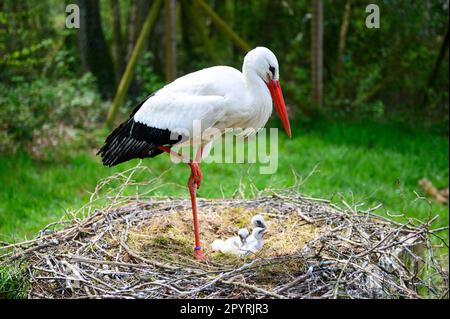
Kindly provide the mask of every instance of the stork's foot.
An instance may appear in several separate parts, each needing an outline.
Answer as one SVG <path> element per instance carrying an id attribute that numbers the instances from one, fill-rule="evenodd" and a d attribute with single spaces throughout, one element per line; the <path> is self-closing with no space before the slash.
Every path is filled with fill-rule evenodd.
<path id="1" fill-rule="evenodd" d="M 189 189 L 193 189 L 197 190 L 200 188 L 203 176 L 198 163 L 190 161 L 189 165 L 191 169 L 191 174 L 188 181 L 188 185 Z"/>
<path id="2" fill-rule="evenodd" d="M 204 255 L 202 250 L 201 247 L 195 247 L 194 250 L 194 256 L 197 260 L 202 261 L 206 261 L 207 259 L 208 258 Z"/>

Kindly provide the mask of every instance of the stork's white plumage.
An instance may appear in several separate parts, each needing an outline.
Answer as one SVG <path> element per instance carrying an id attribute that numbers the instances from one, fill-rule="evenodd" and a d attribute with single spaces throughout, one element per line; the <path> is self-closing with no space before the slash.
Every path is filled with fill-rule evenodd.
<path id="1" fill-rule="evenodd" d="M 243 255 L 244 254 L 248 254 L 255 253 L 261 250 L 264 244 L 263 236 L 266 231 L 266 228 L 258 227 L 257 227 L 253 229 L 252 233 L 246 240 L 245 244 L 240 248 Z"/>
<path id="2" fill-rule="evenodd" d="M 223 133 L 226 128 L 258 129 L 263 127 L 271 115 L 273 102 L 288 135 L 291 136 L 290 126 L 279 82 L 279 66 L 275 55 L 267 48 L 259 47 L 248 52 L 244 59 L 242 72 L 228 66 L 218 66 L 204 69 L 181 77 L 151 95 L 137 106 L 128 119 L 113 131 L 107 138 L 104 145 L 99 151 L 104 165 L 113 166 L 131 159 L 153 157 L 164 152 L 173 152 L 169 149 L 174 145 L 190 142 L 193 133 L 194 121 L 200 121 L 202 133 L 210 128 L 217 128 Z M 210 142 L 207 136 L 199 140 L 200 152 L 195 159 L 190 161 L 191 173 L 188 184 L 193 209 L 196 244 L 195 252 L 197 257 L 204 258 L 200 245 L 196 208 L 196 191 L 200 187 L 202 176 L 198 163 L 201 158 L 201 149 Z"/>
<path id="3" fill-rule="evenodd" d="M 164 87 L 143 103 L 142 107 L 134 114 L 134 120 L 147 126 L 172 131 L 182 128 L 187 129 L 192 137 L 193 124 L 194 120 L 201 121 L 202 131 L 212 127 L 222 130 L 226 128 L 250 128 L 259 129 L 265 125 L 272 112 L 272 99 L 266 81 L 279 79 L 279 69 L 277 59 L 269 49 L 259 47 L 249 52 L 245 58 L 242 72 L 227 66 L 219 66 L 207 68 L 181 77 Z M 256 72 L 262 65 L 266 73 Z"/>

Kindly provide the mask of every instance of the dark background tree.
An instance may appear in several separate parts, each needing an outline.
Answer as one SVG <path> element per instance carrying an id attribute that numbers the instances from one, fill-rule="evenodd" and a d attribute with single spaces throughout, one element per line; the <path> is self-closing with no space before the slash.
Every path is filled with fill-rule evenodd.
<path id="1" fill-rule="evenodd" d="M 124 54 L 124 50 L 123 45 L 121 28 L 122 24 L 121 20 L 120 11 L 119 0 L 110 0 L 111 5 L 112 19 L 113 36 L 112 45 L 112 53 L 114 65 L 115 75 L 115 79 L 117 83 L 119 81 L 122 74 L 125 61 Z"/>
<path id="2" fill-rule="evenodd" d="M 96 77 L 98 86 L 103 97 L 110 97 L 114 94 L 115 86 L 115 82 L 114 65 L 112 59 L 110 50 L 104 36 L 100 14 L 100 7 L 99 0 L 78 0 L 78 4 L 80 9 L 80 27 L 78 33 L 80 57 L 84 69 L 90 71 Z"/>
<path id="3" fill-rule="evenodd" d="M 311 67 L 312 89 L 312 102 L 316 108 L 321 107 L 323 100 L 323 0 L 312 0 L 311 13 L 312 11 L 311 24 Z"/>

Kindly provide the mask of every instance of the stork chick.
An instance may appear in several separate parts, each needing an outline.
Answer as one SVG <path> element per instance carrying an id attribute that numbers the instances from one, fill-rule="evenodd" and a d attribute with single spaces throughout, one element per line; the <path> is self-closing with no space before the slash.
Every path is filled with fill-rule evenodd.
<path id="1" fill-rule="evenodd" d="M 266 224 L 263 216 L 259 214 L 253 216 L 251 220 L 252 225 L 256 228 L 256 227 L 263 228 L 267 228 L 267 226 Z"/>
<path id="2" fill-rule="evenodd" d="M 255 253 L 261 250 L 264 244 L 263 236 L 266 231 L 266 228 L 259 227 L 255 227 L 257 228 L 254 228 L 251 235 L 246 239 L 246 243 L 241 247 L 241 254 L 246 254 Z"/>
<path id="3" fill-rule="evenodd" d="M 249 232 L 247 229 L 243 228 L 238 231 L 238 236 L 236 236 L 229 238 L 224 241 L 219 239 L 214 241 L 211 246 L 214 251 L 219 251 L 223 253 L 238 255 L 242 254 L 242 253 L 241 249 L 244 244 L 245 246 L 246 241 L 249 236 Z"/>

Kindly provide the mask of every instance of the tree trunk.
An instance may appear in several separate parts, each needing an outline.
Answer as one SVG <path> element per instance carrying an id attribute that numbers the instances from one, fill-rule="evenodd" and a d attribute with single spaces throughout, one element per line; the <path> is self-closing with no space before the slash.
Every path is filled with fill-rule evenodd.
<path id="1" fill-rule="evenodd" d="M 441 65 L 444 58 L 449 45 L 449 25 L 447 25 L 447 30 L 439 51 L 439 54 L 434 64 L 434 65 L 427 82 L 427 89 L 425 90 L 424 91 L 421 103 L 422 109 L 424 109 L 428 103 L 428 90 L 432 88 L 436 79 Z"/>
<path id="2" fill-rule="evenodd" d="M 116 84 L 119 80 L 123 70 L 123 64 L 124 62 L 123 57 L 121 27 L 120 11 L 119 4 L 118 0 L 110 0 L 112 16 L 113 26 L 112 24 L 113 30 L 113 50 L 112 48 L 114 66 L 115 70 L 115 76 Z"/>
<path id="3" fill-rule="evenodd" d="M 128 62 L 131 56 L 137 36 L 137 32 L 138 32 L 137 28 L 138 14 L 138 0 L 132 0 L 130 4 L 128 19 L 127 28 L 127 42 L 126 57 L 126 61 Z"/>
<path id="4" fill-rule="evenodd" d="M 322 0 L 312 0 L 312 9 L 311 32 L 311 64 L 312 86 L 312 103 L 316 108 L 320 108 L 322 104 L 323 98 L 323 4 Z"/>
<path id="5" fill-rule="evenodd" d="M 155 0 L 151 8 L 140 33 L 132 52 L 130 59 L 127 64 L 126 68 L 120 82 L 115 96 L 110 108 L 108 112 L 107 121 L 107 125 L 111 127 L 113 126 L 116 115 L 119 108 L 122 104 L 125 97 L 127 91 L 133 78 L 133 75 L 138 58 L 142 50 L 150 32 L 157 18 L 162 4 L 162 0 Z"/>
<path id="6" fill-rule="evenodd" d="M 101 93 L 104 98 L 109 98 L 113 93 L 115 87 L 114 74 L 114 67 L 109 49 L 105 39 L 101 23 L 100 15 L 99 0 L 78 0 L 78 4 L 80 9 L 80 27 L 78 30 L 79 45 L 81 60 L 84 65 L 84 68 L 93 73 L 97 80 L 97 84 Z"/>
<path id="7" fill-rule="evenodd" d="M 88 72 L 89 72 L 89 68 L 87 60 L 87 54 L 88 50 L 87 45 L 88 41 L 87 39 L 88 35 L 86 31 L 85 30 L 80 28 L 77 33 L 78 49 L 83 73 Z M 86 20 L 87 10 L 86 6 L 82 5 L 85 1 L 78 1 L 80 17 L 80 27 L 86 23 Z"/>
<path id="8" fill-rule="evenodd" d="M 215 49 L 210 37 L 209 32 L 209 28 L 207 28 L 207 20 L 206 22 L 207 17 L 202 17 L 200 11 L 199 13 L 199 8 L 198 4 L 194 4 L 193 6 L 189 7 L 189 11 L 188 13 L 193 24 L 196 30 L 196 35 L 198 33 L 200 42 L 198 44 L 199 46 L 203 46 L 206 52 L 214 63 L 219 63 L 220 59 Z"/>
<path id="9" fill-rule="evenodd" d="M 224 6 L 225 14 L 224 12 L 224 17 L 231 29 L 235 30 L 235 17 L 234 0 L 226 0 Z M 227 55 L 230 60 L 235 60 L 234 54 L 235 52 L 232 45 L 230 44 L 227 49 L 228 49 L 228 53 Z"/>
<path id="10" fill-rule="evenodd" d="M 338 54 L 337 67 L 338 94 L 339 98 L 345 98 L 345 55 L 346 42 L 351 13 L 352 0 L 347 0 L 345 7 L 339 34 Z"/>
<path id="11" fill-rule="evenodd" d="M 152 1 L 146 0 L 140 0 L 140 2 L 138 2 L 138 9 L 139 15 L 137 27 L 138 32 L 137 30 L 136 40 L 139 33 L 142 28 L 151 7 L 152 3 Z"/>
<path id="12" fill-rule="evenodd" d="M 439 54 L 434 64 L 433 70 L 432 71 L 429 77 L 428 84 L 429 89 L 433 86 L 437 76 L 440 66 L 441 65 L 444 58 L 449 45 L 449 26 L 448 24 L 446 34 L 441 45 L 440 49 Z"/>
<path id="13" fill-rule="evenodd" d="M 176 15 L 175 0 L 165 0 L 165 59 L 166 69 L 165 67 L 166 81 L 171 82 L 176 79 L 177 72 L 176 69 Z"/>
<path id="14" fill-rule="evenodd" d="M 159 18 L 155 23 L 152 29 L 151 34 L 148 45 L 148 50 L 152 52 L 153 56 L 152 63 L 152 70 L 157 74 L 163 79 L 165 76 L 165 64 L 160 62 L 165 60 L 165 22 L 163 18 Z M 189 25 L 188 31 L 190 27 Z"/>
<path id="15" fill-rule="evenodd" d="M 211 19 L 218 29 L 230 39 L 234 45 L 241 49 L 245 54 L 251 49 L 248 43 L 238 36 L 223 19 L 222 20 L 207 3 L 203 0 L 196 0 L 196 2 L 204 11 Z"/>

